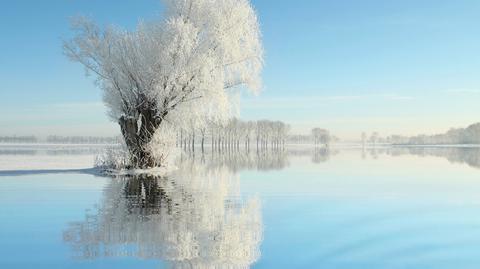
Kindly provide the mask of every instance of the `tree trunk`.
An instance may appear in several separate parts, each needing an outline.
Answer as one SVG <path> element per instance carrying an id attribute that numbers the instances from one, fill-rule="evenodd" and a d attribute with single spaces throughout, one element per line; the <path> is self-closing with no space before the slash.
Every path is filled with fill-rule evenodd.
<path id="1" fill-rule="evenodd" d="M 139 118 L 123 116 L 120 118 L 118 122 L 121 128 L 121 132 L 123 136 L 130 155 L 131 166 L 138 168 L 150 168 L 159 165 L 150 151 L 147 146 L 151 141 L 155 132 L 162 122 L 159 118 L 155 117 L 155 112 L 151 110 L 139 111 Z"/>

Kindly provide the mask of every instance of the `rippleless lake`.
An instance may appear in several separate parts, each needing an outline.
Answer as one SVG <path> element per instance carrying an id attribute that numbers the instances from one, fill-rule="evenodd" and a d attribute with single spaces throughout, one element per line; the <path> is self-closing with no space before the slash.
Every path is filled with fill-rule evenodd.
<path id="1" fill-rule="evenodd" d="M 22 159 L 35 159 L 40 167 L 43 157 L 55 163 L 55 158 L 84 159 L 92 151 L 12 148 L 0 150 L 0 158 L 15 165 L 0 172 L 0 268 L 267 268 L 347 268 L 384 269 L 388 268 L 443 269 L 479 268 L 480 259 L 480 148 L 431 147 L 425 148 L 348 149 L 310 149 L 292 148 L 285 152 L 198 154 L 194 157 L 182 156 L 177 165 L 179 169 L 164 177 L 149 175 L 113 178 L 98 176 L 92 169 L 48 170 L 18 170 Z"/>

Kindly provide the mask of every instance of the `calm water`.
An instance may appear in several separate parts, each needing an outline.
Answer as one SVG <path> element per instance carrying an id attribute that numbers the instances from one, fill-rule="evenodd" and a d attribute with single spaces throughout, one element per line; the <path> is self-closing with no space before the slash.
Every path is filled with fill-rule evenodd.
<path id="1" fill-rule="evenodd" d="M 478 268 L 480 261 L 480 148 L 386 148 L 375 150 L 347 149 L 314 151 L 302 149 L 291 149 L 288 153 L 205 155 L 193 159 L 184 157 L 176 171 L 167 177 L 141 176 L 130 178 L 110 178 L 95 176 L 91 170 L 78 170 L 67 173 L 51 170 L 49 174 L 34 170 L 24 172 L 0 171 L 0 268 L 280 268 L 395 268 L 442 269 Z M 22 155 L 41 154 L 11 150 L 0 153 L 0 158 Z"/>

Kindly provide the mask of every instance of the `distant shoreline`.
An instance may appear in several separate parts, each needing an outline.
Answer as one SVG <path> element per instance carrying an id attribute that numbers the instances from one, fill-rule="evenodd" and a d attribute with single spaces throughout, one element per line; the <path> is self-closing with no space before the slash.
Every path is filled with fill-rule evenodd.
<path id="1" fill-rule="evenodd" d="M 396 147 L 466 147 L 464 148 L 473 147 L 480 147 L 480 144 L 390 144 L 391 146 Z"/>
<path id="2" fill-rule="evenodd" d="M 331 147 L 335 147 L 370 148 L 393 147 L 436 147 L 443 148 L 454 147 L 473 148 L 480 147 L 480 144 L 392 144 L 388 143 L 368 144 L 363 145 L 362 143 L 348 142 L 343 143 L 335 143 L 328 145 Z M 115 143 L 116 144 L 110 143 L 45 143 L 0 143 L 0 147 L 23 147 L 27 146 L 40 147 L 82 147 L 82 146 L 99 147 L 118 146 L 121 144 Z M 305 147 L 315 147 L 315 144 L 301 143 L 288 143 L 284 146 Z"/>
<path id="3" fill-rule="evenodd" d="M 88 143 L 82 144 L 84 143 L 0 143 L 0 147 L 6 147 L 25 146 L 50 146 L 54 147 L 65 146 L 112 146 L 117 146 L 120 144 L 104 144 Z"/>

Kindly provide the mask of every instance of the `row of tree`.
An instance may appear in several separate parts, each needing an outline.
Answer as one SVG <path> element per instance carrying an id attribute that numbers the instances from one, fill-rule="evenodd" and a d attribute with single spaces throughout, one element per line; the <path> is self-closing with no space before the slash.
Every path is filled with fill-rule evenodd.
<path id="1" fill-rule="evenodd" d="M 319 128 L 313 128 L 311 132 L 312 138 L 313 138 L 313 142 L 315 146 L 323 145 L 328 146 L 330 143 L 332 139 L 332 138 L 329 131 L 325 129 Z"/>
<path id="2" fill-rule="evenodd" d="M 442 134 L 428 135 L 420 134 L 422 135 L 412 136 L 392 135 L 385 138 L 381 138 L 376 132 L 371 135 L 369 139 L 366 138 L 366 135 L 362 134 L 362 141 L 367 141 L 371 143 L 384 143 L 402 145 L 400 144 L 417 145 L 449 144 L 480 144 L 480 123 L 476 123 L 464 128 L 453 128 L 446 132 Z"/>
<path id="3" fill-rule="evenodd" d="M 204 152 L 206 144 L 219 151 L 232 149 L 237 150 L 243 148 L 250 150 L 252 147 L 256 149 L 283 149 L 286 144 L 304 144 L 327 145 L 334 141 L 339 140 L 334 136 L 332 136 L 328 130 L 319 128 L 313 128 L 310 135 L 290 134 L 290 125 L 280 121 L 261 120 L 255 121 L 245 121 L 235 118 L 224 123 L 220 123 L 212 121 L 205 126 L 196 127 L 192 124 L 190 128 L 183 128 L 178 131 L 176 137 L 176 146 L 193 151 L 195 150 L 195 145 L 199 145 Z M 105 137 L 97 136 L 65 136 L 53 135 L 47 136 L 45 140 L 40 138 L 33 136 L 0 136 L 0 143 L 40 143 L 44 142 L 48 143 L 65 144 L 118 144 L 122 142 L 120 136 Z"/>
<path id="4" fill-rule="evenodd" d="M 39 140 L 34 136 L 0 136 L 0 143 L 35 143 Z"/>
<path id="5" fill-rule="evenodd" d="M 331 134 L 328 130 L 316 127 L 312 129 L 310 134 L 299 134 L 289 135 L 288 140 L 287 140 L 289 144 L 302 145 L 300 144 L 306 145 L 325 146 L 329 146 L 333 142 L 338 142 L 339 138 Z"/>
<path id="6" fill-rule="evenodd" d="M 377 144 L 381 143 L 385 143 L 387 142 L 385 138 L 380 137 L 380 136 L 378 132 L 373 132 L 369 135 L 366 134 L 368 133 L 362 132 L 361 137 L 361 141 L 363 145 L 370 144 L 376 145 Z"/>
<path id="7" fill-rule="evenodd" d="M 253 146 L 256 150 L 277 149 L 284 149 L 286 144 L 306 144 L 318 146 L 329 146 L 331 142 L 335 142 L 339 139 L 332 135 L 328 130 L 320 128 L 313 128 L 310 135 L 289 135 L 290 125 L 280 121 L 261 120 L 255 121 L 244 121 L 234 118 L 225 123 L 211 122 L 204 127 L 192 127 L 188 129 L 180 129 L 177 133 L 176 146 L 194 152 L 195 150 L 195 145 L 200 145 L 202 152 L 205 152 L 205 145 L 209 145 L 211 149 L 220 151 L 227 150 L 238 150 L 242 147 L 249 151 Z"/>
<path id="8" fill-rule="evenodd" d="M 44 143 L 67 144 L 116 144 L 120 143 L 122 138 L 118 136 L 112 137 L 90 136 L 65 136 L 51 135 L 46 137 L 46 139 L 42 139 L 32 135 L 28 136 L 0 136 L 0 143 Z"/>
<path id="9" fill-rule="evenodd" d="M 65 136 L 51 135 L 46 138 L 46 142 L 49 143 L 73 144 L 117 144 L 121 142 L 121 137 L 117 136 L 113 137 L 89 136 Z"/>
<path id="10" fill-rule="evenodd" d="M 238 150 L 242 147 L 249 151 L 254 146 L 256 150 L 267 149 L 279 149 L 284 147 L 287 139 L 290 126 L 284 122 L 278 121 L 263 120 L 253 121 L 244 121 L 234 118 L 224 123 L 210 122 L 206 125 L 199 128 L 192 127 L 188 129 L 184 128 L 180 129 L 177 133 L 177 137 L 176 146 L 193 151 L 195 150 L 195 144 L 200 144 L 203 153 L 207 144 L 214 150 L 222 151 L 225 150 Z"/>

